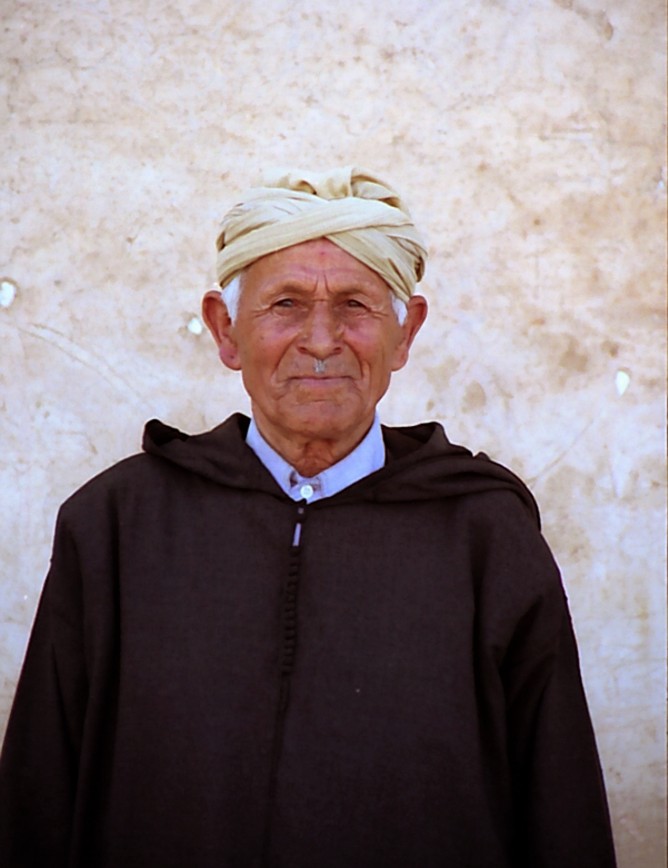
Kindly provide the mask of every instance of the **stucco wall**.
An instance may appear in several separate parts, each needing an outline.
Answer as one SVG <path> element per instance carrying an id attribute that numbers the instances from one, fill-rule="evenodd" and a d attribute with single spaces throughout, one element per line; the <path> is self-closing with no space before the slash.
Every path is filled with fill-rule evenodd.
<path id="1" fill-rule="evenodd" d="M 532 487 L 542 507 L 546 535 L 562 567 L 579 638 L 583 671 L 602 753 L 622 868 L 657 868 L 664 864 L 665 816 L 664 360 L 665 200 L 664 131 L 665 12 L 661 0 L 370 0 L 344 4 L 290 0 L 67 0 L 3 0 L 1 46 L 2 236 L 0 251 L 0 465 L 0 727 L 4 724 L 45 570 L 57 504 L 86 478 L 137 448 L 143 421 L 156 415 L 189 431 L 203 430 L 246 403 L 238 378 L 221 367 L 209 336 L 198 333 L 199 296 L 213 281 L 213 244 L 218 218 L 263 167 L 293 164 L 316 168 L 345 163 L 371 167 L 403 191 L 429 241 L 431 258 L 424 287 L 432 308 L 408 369 L 397 376 L 381 413 L 388 423 L 441 418 L 451 437 L 512 466 Z"/>

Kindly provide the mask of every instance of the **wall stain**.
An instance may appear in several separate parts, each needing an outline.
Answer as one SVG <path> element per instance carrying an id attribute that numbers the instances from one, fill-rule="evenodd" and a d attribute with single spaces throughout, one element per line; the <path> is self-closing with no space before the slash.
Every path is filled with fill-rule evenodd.
<path id="1" fill-rule="evenodd" d="M 487 397 L 485 391 L 479 382 L 472 382 L 467 387 L 462 400 L 462 410 L 466 413 L 478 411 L 485 407 L 487 403 Z"/>
<path id="2" fill-rule="evenodd" d="M 587 9 L 575 0 L 552 0 L 556 5 L 564 9 L 571 11 L 580 17 L 586 22 L 594 26 L 600 36 L 601 36 L 607 41 L 611 40 L 614 34 L 614 28 L 609 19 L 606 12 L 602 10 L 594 12 Z"/>

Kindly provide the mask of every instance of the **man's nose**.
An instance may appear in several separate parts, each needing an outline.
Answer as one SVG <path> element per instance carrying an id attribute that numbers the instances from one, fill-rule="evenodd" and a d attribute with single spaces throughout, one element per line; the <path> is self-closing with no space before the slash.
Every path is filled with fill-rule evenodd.
<path id="1" fill-rule="evenodd" d="M 334 309 L 325 301 L 317 301 L 312 306 L 304 321 L 299 343 L 300 349 L 318 358 L 323 359 L 339 351 L 342 332 L 342 324 Z"/>

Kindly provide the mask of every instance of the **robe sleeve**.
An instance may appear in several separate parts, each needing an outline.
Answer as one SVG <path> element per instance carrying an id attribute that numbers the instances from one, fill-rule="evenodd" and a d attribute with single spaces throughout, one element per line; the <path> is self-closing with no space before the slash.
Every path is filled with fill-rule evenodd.
<path id="1" fill-rule="evenodd" d="M 0 865 L 16 868 L 58 868 L 67 864 L 76 793 L 78 768 L 87 692 L 78 560 L 75 545 L 59 517 L 50 569 L 39 604 L 9 721 L 0 761 Z"/>
<path id="2" fill-rule="evenodd" d="M 520 627 L 519 654 L 514 648 L 503 668 L 506 696 L 510 761 L 512 770 L 516 819 L 516 868 L 613 868 L 616 864 L 610 819 L 596 743 L 581 679 L 577 649 L 566 599 L 560 587 L 541 601 Z M 558 630 L 546 647 L 545 637 L 556 623 Z M 528 653 L 537 644 L 541 652 Z"/>

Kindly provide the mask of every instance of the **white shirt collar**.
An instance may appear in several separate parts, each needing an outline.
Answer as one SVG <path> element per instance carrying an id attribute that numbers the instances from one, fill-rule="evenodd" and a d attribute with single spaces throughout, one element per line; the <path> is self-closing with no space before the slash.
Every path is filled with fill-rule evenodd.
<path id="1" fill-rule="evenodd" d="M 354 450 L 338 462 L 312 478 L 303 477 L 271 447 L 261 434 L 252 417 L 246 438 L 246 442 L 286 494 L 296 501 L 304 499 L 311 502 L 333 495 L 379 469 L 385 465 L 385 450 L 379 418 L 376 413 L 371 427 L 366 435 Z"/>

